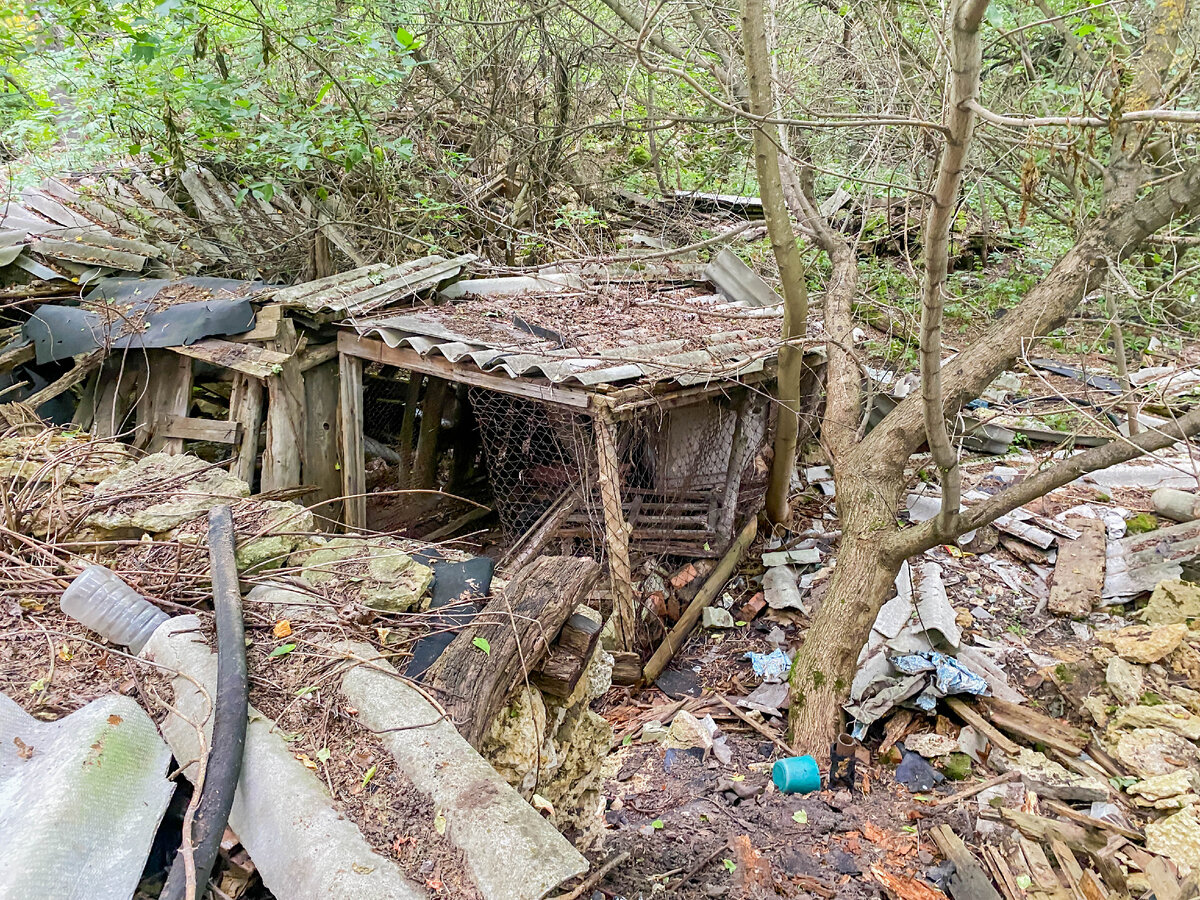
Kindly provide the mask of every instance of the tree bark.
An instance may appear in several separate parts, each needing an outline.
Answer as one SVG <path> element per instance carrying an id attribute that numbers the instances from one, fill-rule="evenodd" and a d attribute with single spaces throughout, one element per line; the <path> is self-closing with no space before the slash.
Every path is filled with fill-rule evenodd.
<path id="1" fill-rule="evenodd" d="M 790 342 L 805 335 L 808 309 L 807 289 L 796 240 L 785 200 L 780 170 L 779 135 L 776 125 L 756 120 L 754 127 L 755 163 L 769 238 L 779 271 L 784 297 L 784 318 L 779 352 L 778 387 L 779 402 L 773 457 L 766 498 L 766 514 L 772 524 L 785 523 L 789 517 L 788 495 L 794 467 L 799 420 L 798 415 L 799 389 L 802 372 L 802 350 Z M 743 39 L 749 88 L 750 114 L 765 118 L 774 114 L 770 59 L 763 0 L 745 0 L 743 7 Z"/>
<path id="2" fill-rule="evenodd" d="M 945 117 L 949 132 L 942 155 L 925 232 L 925 272 L 922 293 L 922 314 L 920 344 L 921 391 L 926 436 L 933 460 L 939 471 L 942 488 L 942 504 L 937 519 L 941 530 L 948 534 L 953 530 L 961 500 L 961 481 L 957 449 L 952 445 L 943 412 L 941 364 L 942 326 L 948 270 L 950 232 L 974 127 L 975 115 L 969 103 L 978 96 L 982 55 L 978 31 L 989 0 L 959 0 L 951 10 L 952 32 L 949 51 L 950 85 Z"/>

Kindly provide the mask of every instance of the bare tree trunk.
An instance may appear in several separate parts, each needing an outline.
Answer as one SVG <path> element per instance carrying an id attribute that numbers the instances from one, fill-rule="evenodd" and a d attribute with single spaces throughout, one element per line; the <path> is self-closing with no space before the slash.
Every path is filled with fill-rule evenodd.
<path id="1" fill-rule="evenodd" d="M 943 412 L 941 367 L 942 327 L 948 269 L 949 237 L 974 126 L 975 115 L 969 104 L 978 94 L 982 54 L 978 33 L 989 0 L 959 0 L 952 9 L 952 32 L 949 54 L 950 81 L 946 120 L 949 132 L 943 151 L 925 234 L 925 273 L 922 294 L 922 316 L 920 342 L 921 388 L 925 428 L 933 461 L 939 469 L 942 487 L 942 503 L 938 518 L 940 528 L 947 535 L 953 530 L 961 502 L 961 480 L 957 450 L 951 443 Z"/>
<path id="2" fill-rule="evenodd" d="M 762 120 L 774 114 L 769 50 L 763 0 L 745 0 L 743 8 L 743 37 L 748 79 L 750 112 L 760 120 L 755 122 L 754 140 L 756 168 L 769 238 L 779 271 L 784 295 L 784 317 L 778 369 L 778 396 L 779 402 L 773 458 L 766 498 L 766 514 L 772 524 L 784 523 L 789 517 L 788 494 L 794 469 L 798 427 L 799 388 L 802 372 L 802 349 L 790 342 L 805 335 L 808 306 L 807 289 L 795 236 L 785 200 L 780 172 L 779 134 L 776 126 Z"/>

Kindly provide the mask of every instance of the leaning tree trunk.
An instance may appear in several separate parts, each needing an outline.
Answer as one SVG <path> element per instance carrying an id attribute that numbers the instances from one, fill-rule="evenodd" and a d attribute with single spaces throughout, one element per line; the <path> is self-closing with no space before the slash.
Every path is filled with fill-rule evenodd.
<path id="1" fill-rule="evenodd" d="M 854 451 L 846 457 L 838 483 L 837 502 L 843 533 L 831 582 L 794 661 L 790 676 L 791 706 L 789 716 L 791 744 L 797 751 L 824 760 L 841 726 L 840 706 L 846 700 L 856 671 L 860 648 L 864 646 L 879 610 L 888 597 L 903 559 L 890 551 L 897 531 L 895 513 L 904 484 L 903 457 L 871 461 Z"/>

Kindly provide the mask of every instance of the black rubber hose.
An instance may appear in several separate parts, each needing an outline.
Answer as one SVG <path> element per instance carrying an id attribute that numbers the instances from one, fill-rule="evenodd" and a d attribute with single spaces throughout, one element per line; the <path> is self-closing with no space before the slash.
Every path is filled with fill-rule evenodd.
<path id="1" fill-rule="evenodd" d="M 241 597 L 235 560 L 235 538 L 230 506 L 216 506 L 209 512 L 209 544 L 217 639 L 217 683 L 211 743 L 201 795 L 192 823 L 191 833 L 196 881 L 196 897 L 186 898 L 186 876 L 182 852 L 175 859 L 159 900 L 195 900 L 204 895 L 227 823 L 243 763 L 248 715 L 248 679 Z"/>

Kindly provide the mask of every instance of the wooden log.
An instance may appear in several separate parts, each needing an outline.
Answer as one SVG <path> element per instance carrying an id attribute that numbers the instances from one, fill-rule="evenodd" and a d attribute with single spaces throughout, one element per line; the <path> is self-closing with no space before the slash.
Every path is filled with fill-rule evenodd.
<path id="1" fill-rule="evenodd" d="M 334 522 L 341 520 L 342 467 L 338 434 L 339 375 L 337 362 L 327 362 L 308 371 L 304 377 L 304 392 L 306 409 L 302 474 L 302 484 L 315 486 L 316 490 L 305 498 L 315 514 Z"/>
<path id="2" fill-rule="evenodd" d="M 261 380 L 244 374 L 236 374 L 231 391 L 229 409 L 230 420 L 238 423 L 242 430 L 231 472 L 253 488 L 258 456 L 259 433 L 263 412 L 265 387 Z"/>
<path id="3" fill-rule="evenodd" d="M 496 716 L 510 700 L 511 693 L 538 666 L 549 651 L 550 642 L 573 611 L 582 602 L 599 576 L 600 568 L 594 560 L 584 557 L 543 556 L 521 571 L 454 640 L 428 670 L 424 682 L 438 693 L 446 710 L 467 741 L 477 750 Z"/>
<path id="4" fill-rule="evenodd" d="M 570 616 L 555 639 L 545 659 L 530 679 L 543 693 L 562 698 L 570 697 L 592 657 L 600 636 L 602 623 L 582 612 L 576 612 Z"/>
<path id="5" fill-rule="evenodd" d="M 304 457 L 306 420 L 304 382 L 295 353 L 298 342 L 294 323 L 289 319 L 283 319 L 279 338 L 273 342 L 276 351 L 287 355 L 287 361 L 277 365 L 278 371 L 266 378 L 268 400 L 266 437 L 262 463 L 261 488 L 264 492 L 292 487 L 300 484 Z"/>
<path id="6" fill-rule="evenodd" d="M 430 378 L 421 407 L 421 423 L 413 465 L 412 487 L 420 489 L 436 488 L 436 481 L 438 457 L 437 453 L 443 412 L 446 400 L 449 394 L 449 382 L 439 378 Z"/>
<path id="7" fill-rule="evenodd" d="M 677 623 L 666 636 L 644 667 L 643 674 L 645 683 L 652 683 L 659 676 L 682 646 L 702 616 L 702 612 L 718 594 L 732 574 L 746 550 L 753 541 L 757 532 L 757 518 L 751 518 L 709 576 Z"/>
<path id="8" fill-rule="evenodd" d="M 986 698 L 979 704 L 993 724 L 1013 735 L 1050 746 L 1072 755 L 1078 755 L 1090 741 L 1090 736 L 1082 730 L 1067 726 L 1043 714 L 1023 706 L 994 698 Z"/>
<path id="9" fill-rule="evenodd" d="M 1058 553 L 1049 594 L 1048 607 L 1053 614 L 1085 618 L 1100 599 L 1104 583 L 1106 555 L 1106 526 L 1101 520 L 1075 517 L 1068 520 L 1068 524 L 1080 532 L 1080 537 L 1070 541 L 1059 539 Z"/>
<path id="10" fill-rule="evenodd" d="M 638 684 L 642 680 L 643 672 L 642 661 L 640 655 L 634 652 L 617 651 L 612 654 L 614 658 L 612 677 L 613 685 L 630 686 Z"/>
<path id="11" fill-rule="evenodd" d="M 366 483 L 363 420 L 362 359 L 342 353 L 339 357 L 339 413 L 342 467 L 342 490 L 344 502 L 344 524 L 349 532 L 366 528 Z"/>
<path id="12" fill-rule="evenodd" d="M 947 697 L 944 701 L 948 707 L 960 717 L 967 724 L 972 726 L 987 738 L 996 748 L 1009 755 L 1016 755 L 1020 749 L 1019 745 L 1004 735 L 988 721 L 974 708 L 961 698 L 957 697 Z"/>

